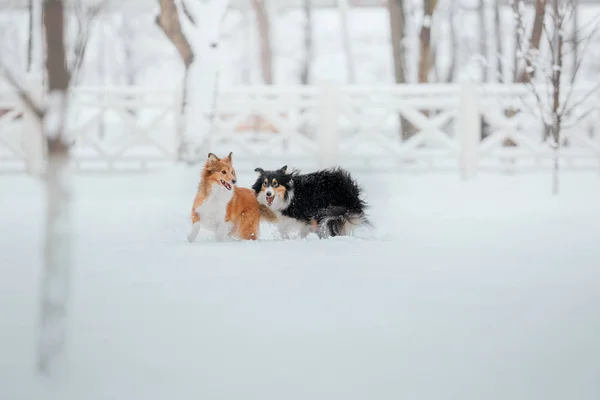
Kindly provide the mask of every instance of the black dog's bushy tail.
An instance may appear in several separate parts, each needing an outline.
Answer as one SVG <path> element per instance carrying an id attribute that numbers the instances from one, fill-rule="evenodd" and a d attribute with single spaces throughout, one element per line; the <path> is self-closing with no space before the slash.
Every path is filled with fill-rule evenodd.
<path id="1" fill-rule="evenodd" d="M 317 226 L 317 233 L 319 237 L 326 238 L 332 236 L 345 236 L 355 229 L 361 226 L 366 226 L 373 227 L 372 223 L 367 219 L 365 214 L 362 210 L 353 211 L 345 207 L 335 206 L 331 206 L 322 211 L 316 220 Z"/>

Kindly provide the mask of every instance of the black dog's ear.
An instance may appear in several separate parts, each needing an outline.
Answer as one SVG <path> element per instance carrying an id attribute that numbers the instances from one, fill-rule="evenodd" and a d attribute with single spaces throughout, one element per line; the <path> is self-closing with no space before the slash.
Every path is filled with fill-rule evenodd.
<path id="1" fill-rule="evenodd" d="M 281 174 L 286 174 L 287 172 L 287 165 L 284 165 L 283 167 L 278 170 L 278 172 L 283 173 Z"/>
<path id="2" fill-rule="evenodd" d="M 261 168 L 256 168 L 254 171 L 258 173 L 259 176 L 262 176 L 263 175 L 265 171 Z"/>

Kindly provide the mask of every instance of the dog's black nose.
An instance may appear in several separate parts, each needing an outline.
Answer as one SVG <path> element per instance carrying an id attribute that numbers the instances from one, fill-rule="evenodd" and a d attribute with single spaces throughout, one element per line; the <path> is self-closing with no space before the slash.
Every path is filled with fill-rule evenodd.
<path id="1" fill-rule="evenodd" d="M 236 182 L 236 181 L 234 178 L 232 181 L 232 184 L 235 184 Z"/>
<path id="2" fill-rule="evenodd" d="M 272 195 L 272 193 L 270 192 L 266 192 L 266 195 L 269 197 L 273 196 Z"/>

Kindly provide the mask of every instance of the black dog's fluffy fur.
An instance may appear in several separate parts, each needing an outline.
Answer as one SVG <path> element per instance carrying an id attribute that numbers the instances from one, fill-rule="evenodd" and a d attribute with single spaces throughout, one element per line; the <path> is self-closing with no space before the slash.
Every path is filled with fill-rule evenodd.
<path id="1" fill-rule="evenodd" d="M 257 197 L 261 191 L 266 177 L 269 183 L 274 179 L 286 189 L 284 194 L 285 206 L 278 211 L 283 215 L 312 226 L 317 225 L 316 233 L 321 237 L 345 235 L 354 227 L 361 225 L 371 225 L 366 216 L 365 211 L 368 207 L 365 201 L 360 198 L 362 189 L 346 170 L 338 167 L 301 175 L 297 170 L 288 173 L 286 165 L 278 170 L 266 171 L 260 168 L 255 169 L 259 176 L 253 187 Z"/>

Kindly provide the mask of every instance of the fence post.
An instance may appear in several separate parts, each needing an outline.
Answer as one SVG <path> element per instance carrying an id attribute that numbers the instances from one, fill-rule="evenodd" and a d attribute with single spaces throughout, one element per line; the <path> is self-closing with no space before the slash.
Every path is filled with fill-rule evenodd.
<path id="1" fill-rule="evenodd" d="M 461 176 L 464 181 L 472 178 L 476 175 L 478 164 L 478 148 L 481 138 L 481 122 L 478 108 L 479 104 L 478 94 L 474 83 L 465 79 L 460 86 L 460 95 L 458 116 L 456 125 L 459 142 L 459 167 Z"/>
<path id="2" fill-rule="evenodd" d="M 26 171 L 31 174 L 37 176 L 41 176 L 45 173 L 46 165 L 47 151 L 42 124 L 42 120 L 38 116 L 28 105 L 23 103 L 22 125 L 21 142 L 24 154 L 24 162 Z M 44 89 L 41 80 L 35 79 L 30 79 L 27 83 L 28 92 L 34 104 L 42 106 L 43 102 L 43 93 Z"/>
<path id="3" fill-rule="evenodd" d="M 322 169 L 328 167 L 336 163 L 338 158 L 338 129 L 339 103 L 341 99 L 339 87 L 332 82 L 327 82 L 320 86 L 318 104 L 317 140 L 319 147 L 319 165 Z"/>

